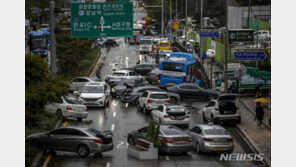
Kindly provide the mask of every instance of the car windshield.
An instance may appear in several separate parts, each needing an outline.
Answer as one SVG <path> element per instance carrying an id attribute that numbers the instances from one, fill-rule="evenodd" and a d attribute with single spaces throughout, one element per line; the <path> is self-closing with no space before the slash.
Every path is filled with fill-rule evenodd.
<path id="1" fill-rule="evenodd" d="M 160 43 L 160 45 L 159 43 L 160 47 L 168 47 L 169 45 L 169 43 Z"/>
<path id="2" fill-rule="evenodd" d="M 168 97 L 168 95 L 166 94 L 152 94 L 151 93 L 150 98 L 157 99 L 167 99 Z"/>
<path id="3" fill-rule="evenodd" d="M 161 128 L 162 132 L 166 135 L 182 135 L 187 134 L 185 132 L 180 129 L 175 128 L 175 127 L 170 126 L 168 127 Z"/>
<path id="4" fill-rule="evenodd" d="M 204 131 L 206 135 L 228 135 L 228 134 L 225 130 L 221 129 L 205 129 Z"/>
<path id="5" fill-rule="evenodd" d="M 143 45 L 151 45 L 152 44 L 152 40 L 140 40 L 140 44 Z"/>
<path id="6" fill-rule="evenodd" d="M 84 86 L 82 90 L 82 93 L 103 93 L 103 87 L 101 86 Z"/>
<path id="7" fill-rule="evenodd" d="M 113 73 L 112 76 L 125 76 L 125 73 Z"/>

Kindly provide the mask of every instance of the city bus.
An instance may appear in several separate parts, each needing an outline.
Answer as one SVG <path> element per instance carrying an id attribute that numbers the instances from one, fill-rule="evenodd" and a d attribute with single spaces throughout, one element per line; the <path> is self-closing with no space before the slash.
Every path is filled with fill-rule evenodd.
<path id="1" fill-rule="evenodd" d="M 180 52 L 174 52 L 176 53 L 171 53 L 170 58 L 166 60 L 161 61 L 160 66 L 160 73 L 158 77 L 160 85 L 172 86 L 184 83 L 192 83 L 196 81 L 196 77 L 195 75 L 197 68 L 196 61 L 193 54 L 191 54 Z"/>

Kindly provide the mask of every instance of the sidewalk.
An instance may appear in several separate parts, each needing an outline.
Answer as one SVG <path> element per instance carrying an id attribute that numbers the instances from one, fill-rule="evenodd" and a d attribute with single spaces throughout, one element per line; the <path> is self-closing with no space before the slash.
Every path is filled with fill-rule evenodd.
<path id="1" fill-rule="evenodd" d="M 261 127 L 257 127 L 256 122 L 254 119 L 255 117 L 246 107 L 243 103 L 238 103 L 241 112 L 241 116 L 242 120 L 240 124 L 236 124 L 239 129 L 243 134 L 249 141 L 251 145 L 255 148 L 257 152 L 265 154 L 264 155 L 264 157 L 269 164 L 270 164 L 271 154 L 271 132 L 266 126 L 262 125 Z"/>

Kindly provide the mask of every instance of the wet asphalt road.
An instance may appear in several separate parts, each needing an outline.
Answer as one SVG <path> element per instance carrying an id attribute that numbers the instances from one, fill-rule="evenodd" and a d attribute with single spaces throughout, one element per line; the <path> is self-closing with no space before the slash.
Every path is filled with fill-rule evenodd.
<path id="1" fill-rule="evenodd" d="M 135 107 L 130 105 L 129 106 L 117 99 L 112 99 L 109 108 L 105 109 L 97 108 L 90 108 L 89 111 L 88 117 L 81 122 L 71 119 L 64 120 L 61 126 L 79 126 L 90 127 L 101 131 L 110 130 L 114 133 L 114 149 L 109 152 L 104 152 L 101 157 L 94 157 L 91 155 L 87 158 L 80 158 L 76 153 L 60 152 L 50 160 L 48 166 L 55 167 L 126 167 L 124 166 L 133 167 L 181 167 L 197 166 L 206 167 L 222 166 L 226 167 L 257 166 L 250 162 L 241 161 L 227 162 L 223 162 L 219 161 L 220 155 L 212 154 L 198 154 L 193 150 L 184 155 L 160 155 L 158 160 L 139 160 L 127 155 L 127 133 L 142 127 L 148 125 L 151 116 L 146 116 L 142 113 L 137 111 Z M 103 65 L 101 74 L 105 74 L 107 75 L 112 73 L 112 63 L 118 63 L 118 69 L 135 65 L 138 60 L 139 54 L 137 45 L 131 45 L 125 44 L 123 38 L 121 44 L 119 47 L 112 48 L 107 54 L 105 50 L 100 63 Z M 197 124 L 202 123 L 202 118 L 201 111 L 206 102 L 185 101 L 187 102 L 182 102 L 190 111 L 190 126 Z M 244 149 L 241 147 L 242 139 L 238 137 L 239 138 L 234 138 L 235 146 L 234 153 L 245 153 Z M 230 133 L 237 133 L 234 127 L 227 127 L 232 129 Z M 232 136 L 237 136 L 238 134 Z"/>

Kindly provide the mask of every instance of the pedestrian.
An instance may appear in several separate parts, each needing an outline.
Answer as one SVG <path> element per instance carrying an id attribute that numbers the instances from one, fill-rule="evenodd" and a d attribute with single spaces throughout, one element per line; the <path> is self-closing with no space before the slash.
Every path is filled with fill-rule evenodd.
<path id="1" fill-rule="evenodd" d="M 234 94 L 236 93 L 236 86 L 234 80 L 229 88 L 229 93 Z"/>
<path id="2" fill-rule="evenodd" d="M 263 97 L 262 94 L 262 90 L 263 92 L 262 88 L 262 84 L 259 84 L 255 89 L 256 97 L 259 98 Z"/>
<path id="3" fill-rule="evenodd" d="M 257 102 L 256 107 L 256 115 L 257 125 L 259 128 L 262 124 L 262 122 L 264 115 L 264 111 L 263 107 L 260 102 Z"/>
<path id="4" fill-rule="evenodd" d="M 102 68 L 100 65 L 99 67 L 96 71 L 96 75 L 99 80 L 100 78 L 101 67 Z"/>
<path id="5" fill-rule="evenodd" d="M 136 64 L 136 65 L 140 64 L 140 60 L 138 60 Z"/>

